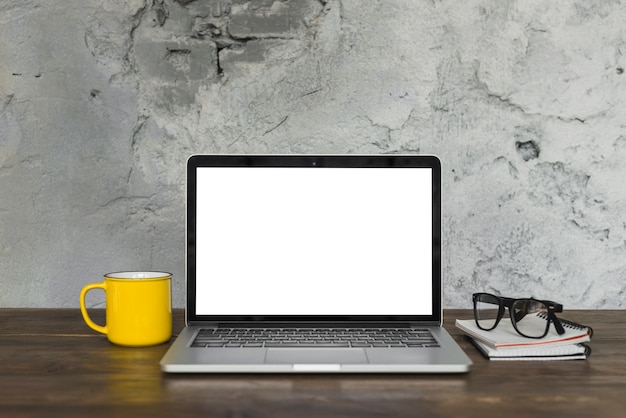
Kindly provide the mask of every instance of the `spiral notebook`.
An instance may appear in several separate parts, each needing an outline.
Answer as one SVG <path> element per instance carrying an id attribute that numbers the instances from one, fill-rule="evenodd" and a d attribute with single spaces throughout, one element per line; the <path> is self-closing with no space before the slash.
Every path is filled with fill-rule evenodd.
<path id="1" fill-rule="evenodd" d="M 476 325 L 474 320 L 456 320 L 456 326 L 469 336 L 488 347 L 496 350 L 535 347 L 552 347 L 570 345 L 590 341 L 593 331 L 590 327 L 586 326 L 559 318 L 565 330 L 564 334 L 560 335 L 555 331 L 553 326 L 551 326 L 549 332 L 545 337 L 538 339 L 533 339 L 521 336 L 513 327 L 508 318 L 504 318 L 495 329 L 490 331 L 486 331 L 479 329 Z M 543 321 L 545 327 L 545 319 L 537 318 L 537 319 Z"/>
<path id="2" fill-rule="evenodd" d="M 485 356 L 491 360 L 498 360 L 502 361 L 511 360 L 537 361 L 556 360 L 583 360 L 591 355 L 591 348 L 584 343 L 572 344 L 561 346 L 524 347 L 520 348 L 509 348 L 500 350 L 494 349 L 477 340 L 470 338 L 472 342 Z"/>

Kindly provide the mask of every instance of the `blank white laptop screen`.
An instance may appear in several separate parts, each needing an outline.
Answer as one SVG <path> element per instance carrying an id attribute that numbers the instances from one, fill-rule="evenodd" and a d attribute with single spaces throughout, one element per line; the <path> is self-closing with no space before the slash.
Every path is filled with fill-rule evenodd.
<path id="1" fill-rule="evenodd" d="M 197 172 L 196 209 L 196 315 L 432 315 L 432 173 L 430 168 L 347 168 L 199 167 Z"/>

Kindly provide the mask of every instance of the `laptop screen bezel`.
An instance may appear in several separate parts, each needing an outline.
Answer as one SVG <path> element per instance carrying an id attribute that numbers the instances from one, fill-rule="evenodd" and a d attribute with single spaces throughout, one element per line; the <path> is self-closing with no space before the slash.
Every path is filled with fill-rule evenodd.
<path id="1" fill-rule="evenodd" d="M 439 159 L 432 155 L 400 155 L 396 154 L 384 155 L 226 155 L 194 155 L 189 158 L 187 164 L 186 249 L 186 321 L 188 325 L 207 323 L 255 323 L 275 322 L 282 323 L 349 323 L 398 322 L 409 323 L 414 322 L 440 324 L 442 320 L 441 247 L 441 166 Z M 197 169 L 201 167 L 313 167 L 322 169 L 326 167 L 388 168 L 401 167 L 428 168 L 432 170 L 432 312 L 428 315 L 211 315 L 196 314 L 196 217 Z"/>

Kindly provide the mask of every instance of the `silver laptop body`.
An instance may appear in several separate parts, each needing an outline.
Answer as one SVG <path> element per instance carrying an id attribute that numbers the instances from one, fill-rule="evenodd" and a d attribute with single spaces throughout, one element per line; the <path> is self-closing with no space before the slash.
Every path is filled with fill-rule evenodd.
<path id="1" fill-rule="evenodd" d="M 325 373 L 460 373 L 469 371 L 471 361 L 441 325 L 441 169 L 438 157 L 405 155 L 195 155 L 188 160 L 187 184 L 186 325 L 161 361 L 162 371 L 174 373 Z M 399 332 L 401 336 L 393 340 L 378 336 Z"/>

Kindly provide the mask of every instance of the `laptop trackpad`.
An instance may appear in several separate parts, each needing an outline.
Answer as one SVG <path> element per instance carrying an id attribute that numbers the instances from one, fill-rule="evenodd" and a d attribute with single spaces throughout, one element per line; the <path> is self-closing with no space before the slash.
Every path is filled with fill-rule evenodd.
<path id="1" fill-rule="evenodd" d="M 368 360 L 364 350 L 359 348 L 347 348 L 343 349 L 321 348 L 268 348 L 265 361 L 266 364 L 367 364 Z"/>

